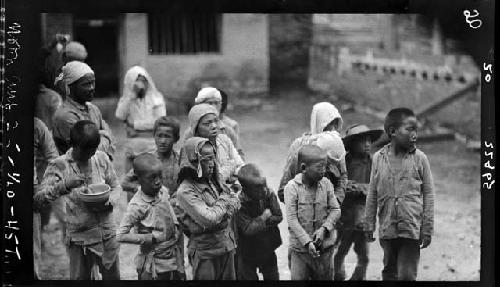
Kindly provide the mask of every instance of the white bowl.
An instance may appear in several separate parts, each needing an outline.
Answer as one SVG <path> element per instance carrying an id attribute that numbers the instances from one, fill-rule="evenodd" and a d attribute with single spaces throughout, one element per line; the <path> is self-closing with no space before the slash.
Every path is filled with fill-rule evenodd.
<path id="1" fill-rule="evenodd" d="M 91 203 L 106 202 L 109 198 L 109 194 L 111 189 L 109 185 L 105 184 L 89 184 L 88 187 L 89 193 L 85 193 L 81 191 L 77 192 L 81 200 L 85 202 Z"/>

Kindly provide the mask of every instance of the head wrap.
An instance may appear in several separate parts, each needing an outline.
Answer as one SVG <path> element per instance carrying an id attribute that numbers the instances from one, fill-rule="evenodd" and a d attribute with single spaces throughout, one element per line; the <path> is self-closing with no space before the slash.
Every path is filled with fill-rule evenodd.
<path id="1" fill-rule="evenodd" d="M 86 74 L 94 74 L 94 71 L 86 64 L 82 62 L 78 61 L 71 61 L 62 67 L 63 78 L 65 85 L 69 85 L 75 82 L 81 78 Z"/>
<path id="2" fill-rule="evenodd" d="M 221 94 L 216 88 L 210 87 L 204 87 L 206 88 L 202 88 L 198 93 L 196 98 L 195 99 L 195 104 L 199 104 L 211 99 L 216 99 L 222 102 L 222 98 Z"/>
<path id="3" fill-rule="evenodd" d="M 142 76 L 146 79 L 147 83 L 147 87 L 145 91 L 144 99 L 146 107 L 153 106 L 165 105 L 165 100 L 161 92 L 157 90 L 153 80 L 147 71 L 143 68 L 139 66 L 134 66 L 129 69 L 125 75 L 123 85 L 123 91 L 117 106 L 115 113 L 116 117 L 121 120 L 128 120 L 128 100 L 136 98 L 136 93 L 134 90 L 134 85 L 138 77 L 138 76 Z"/>
<path id="4" fill-rule="evenodd" d="M 212 106 L 207 104 L 201 104 L 193 106 L 189 112 L 188 117 L 189 121 L 190 129 L 193 135 L 194 135 L 195 132 L 201 118 L 206 115 L 209 114 L 214 114 L 218 117 L 218 112 L 215 107 Z"/>
<path id="5" fill-rule="evenodd" d="M 72 41 L 67 44 L 66 44 L 64 52 L 65 52 L 66 58 L 73 60 L 82 61 L 84 61 L 87 57 L 87 52 L 85 47 L 80 43 L 75 41 Z"/>
<path id="6" fill-rule="evenodd" d="M 345 155 L 346 151 L 341 137 L 339 133 L 335 131 L 330 131 L 328 132 L 323 132 L 319 134 L 312 136 L 312 143 L 318 146 L 324 150 L 329 158 L 339 162 Z"/>
<path id="7" fill-rule="evenodd" d="M 213 146 L 208 139 L 199 137 L 191 137 L 185 141 L 182 147 L 180 163 L 180 167 L 181 169 L 185 168 L 189 168 L 194 170 L 197 172 L 197 176 L 200 177 L 202 176 L 202 171 L 200 161 L 200 155 L 202 147 L 208 142 L 213 148 Z"/>
<path id="8" fill-rule="evenodd" d="M 146 92 L 146 96 L 149 92 L 149 94 L 154 94 L 158 93 L 158 92 L 155 85 L 153 80 L 149 74 L 143 67 L 138 66 L 134 66 L 129 69 L 125 75 L 124 80 L 124 85 L 123 96 L 131 94 L 133 94 L 133 86 L 139 75 L 145 77 L 148 83 L 148 88 Z"/>
<path id="9" fill-rule="evenodd" d="M 122 97 L 135 97 L 134 84 L 139 76 L 145 77 L 148 83 L 146 92 L 145 93 L 145 99 L 148 101 L 153 101 L 153 105 L 158 105 L 164 103 L 164 98 L 162 94 L 158 91 L 152 78 L 149 74 L 143 67 L 138 66 L 134 66 L 129 69 L 125 75 L 124 80 L 123 90 Z"/>
<path id="10" fill-rule="evenodd" d="M 310 128 L 311 126 L 311 134 L 318 134 L 323 132 L 324 128 L 334 120 L 339 118 L 339 125 L 335 129 L 340 130 L 342 126 L 343 121 L 339 112 L 337 108 L 333 104 L 326 102 L 321 102 L 314 105 L 312 110 L 311 117 Z"/>

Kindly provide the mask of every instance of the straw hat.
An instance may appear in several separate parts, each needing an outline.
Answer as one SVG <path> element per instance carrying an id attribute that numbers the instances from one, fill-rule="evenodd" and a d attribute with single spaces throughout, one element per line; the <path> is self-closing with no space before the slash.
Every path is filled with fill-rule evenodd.
<path id="1" fill-rule="evenodd" d="M 370 129 L 366 126 L 364 125 L 356 124 L 347 128 L 343 141 L 345 145 L 348 145 L 352 139 L 357 138 L 363 136 L 368 136 L 371 140 L 373 142 L 380 138 L 384 131 L 380 129 Z"/>

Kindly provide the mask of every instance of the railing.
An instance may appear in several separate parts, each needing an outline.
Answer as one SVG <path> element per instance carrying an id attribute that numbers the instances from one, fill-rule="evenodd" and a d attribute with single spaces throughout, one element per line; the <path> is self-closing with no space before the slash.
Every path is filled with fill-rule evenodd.
<path id="1" fill-rule="evenodd" d="M 388 75 L 400 75 L 424 81 L 430 80 L 435 81 L 443 81 L 448 83 L 456 81 L 463 84 L 474 82 L 479 76 L 479 72 L 466 71 L 462 71 L 455 66 L 455 55 L 443 56 L 439 58 L 441 63 L 435 64 L 426 64 L 401 56 L 392 59 L 378 56 L 374 56 L 373 51 L 368 49 L 364 55 L 350 53 L 349 48 L 312 44 L 310 52 L 310 73 L 311 80 L 316 82 L 320 80 L 313 77 L 322 76 L 330 72 L 340 75 L 354 71 L 371 72 Z"/>

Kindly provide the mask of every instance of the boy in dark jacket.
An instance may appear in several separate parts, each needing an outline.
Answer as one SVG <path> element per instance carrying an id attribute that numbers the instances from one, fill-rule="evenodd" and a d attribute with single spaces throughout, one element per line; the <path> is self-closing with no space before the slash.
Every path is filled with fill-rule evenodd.
<path id="1" fill-rule="evenodd" d="M 337 252 L 334 257 L 334 280 L 338 280 L 342 281 L 346 279 L 344 264 L 344 260 L 352 244 L 357 257 L 357 264 L 350 280 L 365 280 L 368 261 L 368 242 L 363 231 L 364 224 L 363 224 L 366 196 L 368 190 L 369 184 L 372 160 L 370 154 L 371 143 L 379 138 L 383 132 L 382 130 L 370 130 L 366 125 L 353 125 L 347 129 L 346 134 L 343 140 L 347 153 L 345 158 L 348 176 L 349 180 L 345 190 L 345 198 L 341 206 L 341 215 L 339 233 L 340 243 Z"/>
<path id="2" fill-rule="evenodd" d="M 255 165 L 251 164 L 246 164 L 239 171 L 238 178 L 243 188 L 243 192 L 240 194 L 241 208 L 236 217 L 239 237 L 238 240 L 238 280 L 258 280 L 257 267 L 265 280 L 279 280 L 279 276 L 275 251 L 282 243 L 279 230 L 277 225 L 283 220 L 277 197 L 273 192 L 269 190 L 266 184 L 266 179 L 261 174 Z"/>

